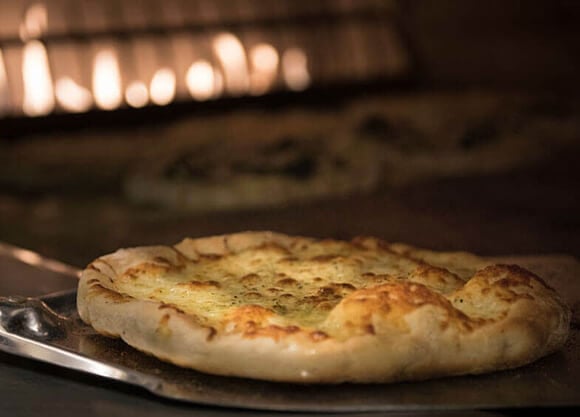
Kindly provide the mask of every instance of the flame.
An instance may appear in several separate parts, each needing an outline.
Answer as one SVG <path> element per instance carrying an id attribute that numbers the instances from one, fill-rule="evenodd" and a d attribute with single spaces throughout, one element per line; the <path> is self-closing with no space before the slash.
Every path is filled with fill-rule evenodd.
<path id="1" fill-rule="evenodd" d="M 191 95 L 194 99 L 202 101 L 212 98 L 216 93 L 216 74 L 212 66 L 208 61 L 200 59 L 193 63 L 186 72 L 186 84 Z"/>
<path id="2" fill-rule="evenodd" d="M 257 95 L 265 93 L 272 85 L 276 78 L 279 62 L 279 56 L 277 50 L 271 45 L 267 43 L 261 43 L 251 48 L 249 55 L 252 69 L 251 78 L 251 93 Z"/>
<path id="3" fill-rule="evenodd" d="M 304 51 L 300 48 L 290 48 L 285 51 L 282 57 L 282 67 L 284 79 L 287 85 L 291 90 L 300 91 L 306 89 L 310 83 L 310 76 L 307 65 L 307 57 Z"/>
<path id="4" fill-rule="evenodd" d="M 8 88 L 7 77 L 4 62 L 2 50 L 0 48 L 0 112 L 2 112 L 6 109 L 8 109 L 9 102 L 8 101 Z"/>
<path id="5" fill-rule="evenodd" d="M 149 93 L 147 87 L 144 82 L 138 81 L 132 81 L 127 87 L 125 94 L 125 99 L 130 106 L 137 108 L 144 107 L 148 103 L 149 97 Z"/>
<path id="6" fill-rule="evenodd" d="M 98 107 L 107 110 L 111 110 L 120 106 L 122 102 L 121 85 L 121 78 L 117 56 L 112 49 L 105 49 L 98 52 L 95 57 L 93 71 L 93 92 L 95 101 Z"/>
<path id="7" fill-rule="evenodd" d="M 24 113 L 30 116 L 35 116 L 48 114 L 54 109 L 55 103 L 52 81 L 46 49 L 44 45 L 38 41 L 30 41 L 25 45 L 23 53 L 22 71 L 24 88 L 23 109 Z"/>
<path id="8" fill-rule="evenodd" d="M 46 29 L 48 21 L 48 17 L 46 5 L 42 3 L 37 3 L 28 7 L 25 13 L 24 19 L 19 28 L 19 32 L 20 38 L 24 41 L 40 37 Z"/>
<path id="9" fill-rule="evenodd" d="M 58 103 L 66 110 L 72 112 L 84 112 L 89 110 L 92 104 L 92 97 L 90 91 L 76 83 L 71 77 L 63 77 L 58 79 L 55 86 L 55 92 Z"/>
<path id="10" fill-rule="evenodd" d="M 174 99 L 176 92 L 176 76 L 173 70 L 166 68 L 158 69 L 153 76 L 150 85 L 150 93 L 152 102 L 158 105 L 167 105 Z"/>
<path id="11" fill-rule="evenodd" d="M 213 46 L 215 53 L 222 65 L 224 73 L 226 90 L 233 95 L 239 95 L 243 94 L 249 90 L 249 79 L 247 62 L 245 49 L 239 39 L 234 35 L 230 33 L 221 33 L 214 38 L 213 42 Z"/>

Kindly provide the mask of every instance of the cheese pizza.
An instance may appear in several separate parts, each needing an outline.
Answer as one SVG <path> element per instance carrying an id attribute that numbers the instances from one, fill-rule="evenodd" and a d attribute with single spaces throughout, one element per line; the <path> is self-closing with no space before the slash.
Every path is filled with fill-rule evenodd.
<path id="1" fill-rule="evenodd" d="M 187 238 L 175 245 L 126 248 L 98 258 L 83 270 L 79 284 L 77 304 L 80 317 L 102 335 L 121 338 L 130 346 L 176 365 L 211 374 L 298 383 L 372 383 L 420 380 L 444 376 L 483 373 L 525 365 L 562 347 L 567 338 L 570 324 L 570 311 L 553 289 L 532 273 L 516 265 L 496 264 L 468 253 L 440 253 L 387 242 L 371 237 L 359 237 L 349 241 L 310 238 L 271 232 L 245 232 L 197 239 Z"/>

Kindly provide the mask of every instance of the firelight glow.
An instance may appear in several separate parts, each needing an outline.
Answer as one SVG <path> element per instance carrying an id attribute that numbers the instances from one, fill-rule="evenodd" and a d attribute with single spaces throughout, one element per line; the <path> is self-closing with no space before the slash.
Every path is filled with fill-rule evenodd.
<path id="1" fill-rule="evenodd" d="M 120 106 L 122 102 L 121 83 L 121 78 L 117 56 L 112 49 L 105 49 L 98 52 L 95 57 L 93 71 L 93 93 L 95 101 L 98 107 L 105 110 L 111 110 Z"/>
<path id="2" fill-rule="evenodd" d="M 46 29 L 48 22 L 48 17 L 46 5 L 41 3 L 37 3 L 29 6 L 25 13 L 23 21 L 20 25 L 19 30 L 20 38 L 24 41 L 40 37 Z"/>
<path id="3" fill-rule="evenodd" d="M 1 113 L 7 110 L 9 106 L 8 90 L 8 86 L 6 73 L 3 56 L 2 49 L 0 49 L 0 113 Z"/>
<path id="4" fill-rule="evenodd" d="M 249 89 L 249 79 L 248 68 L 245 50 L 240 40 L 234 35 L 230 33 L 221 33 L 214 38 L 213 43 L 214 51 L 222 65 L 225 80 L 225 88 L 227 92 L 235 96 L 245 94 Z"/>
<path id="5" fill-rule="evenodd" d="M 174 71 L 168 68 L 162 68 L 157 70 L 153 76 L 150 85 L 150 94 L 152 102 L 158 105 L 167 105 L 174 99 L 176 92 L 176 77 Z"/>
<path id="6" fill-rule="evenodd" d="M 147 87 L 144 82 L 140 81 L 132 81 L 127 87 L 125 93 L 125 99 L 130 106 L 137 108 L 144 107 L 148 103 L 149 97 L 149 93 Z"/>
<path id="7" fill-rule="evenodd" d="M 24 92 L 23 102 L 22 106 L 25 114 L 31 116 L 38 116 L 48 114 L 54 109 L 55 101 L 53 87 L 48 58 L 45 46 L 39 41 L 34 40 L 27 43 L 24 47 L 22 61 L 22 69 Z"/>
<path id="8" fill-rule="evenodd" d="M 197 100 L 202 101 L 207 100 L 213 97 L 215 93 L 215 74 L 212 66 L 207 60 L 198 60 L 191 65 L 187 71 L 186 76 L 186 85 L 192 97 Z"/>
<path id="9" fill-rule="evenodd" d="M 251 84 L 250 89 L 251 93 L 255 95 L 264 94 L 271 86 L 275 80 L 278 71 L 279 57 L 277 50 L 271 45 L 267 43 L 263 43 L 256 45 L 250 49 L 249 56 L 252 70 L 250 78 Z"/>
<path id="10" fill-rule="evenodd" d="M 69 77 L 63 77 L 58 79 L 55 85 L 55 93 L 57 101 L 62 108 L 70 112 L 84 112 L 89 110 L 93 102 L 91 94 L 89 90 L 81 86 Z"/>
<path id="11" fill-rule="evenodd" d="M 291 90 L 298 91 L 306 89 L 310 83 L 310 75 L 308 69 L 308 63 L 306 53 L 300 48 L 290 48 L 283 53 L 282 60 L 283 77 L 287 85 Z"/>

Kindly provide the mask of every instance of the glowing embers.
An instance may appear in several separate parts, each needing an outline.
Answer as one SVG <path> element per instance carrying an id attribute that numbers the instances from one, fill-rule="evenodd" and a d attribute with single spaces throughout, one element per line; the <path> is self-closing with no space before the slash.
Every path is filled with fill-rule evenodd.
<path id="1" fill-rule="evenodd" d="M 282 67 L 283 77 L 287 85 L 291 90 L 298 91 L 306 89 L 310 83 L 310 74 L 308 70 L 308 61 L 305 52 L 300 48 L 290 48 L 285 51 L 282 57 Z"/>
<path id="2" fill-rule="evenodd" d="M 48 114 L 54 109 L 55 103 L 52 79 L 50 72 L 50 68 L 45 46 L 40 42 L 35 40 L 27 43 L 24 47 L 22 61 L 22 71 L 24 90 L 24 94 L 22 107 L 25 114 L 31 116 L 38 116 Z"/>

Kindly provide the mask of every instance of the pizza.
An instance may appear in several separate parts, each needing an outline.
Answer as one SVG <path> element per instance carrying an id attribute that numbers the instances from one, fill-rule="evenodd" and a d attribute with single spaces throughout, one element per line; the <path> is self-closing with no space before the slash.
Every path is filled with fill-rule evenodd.
<path id="1" fill-rule="evenodd" d="M 358 237 L 348 241 L 295 236 L 265 231 L 255 231 L 200 238 L 187 238 L 176 244 L 127 248 L 97 258 L 83 270 L 79 283 L 77 305 L 81 319 L 103 335 L 122 339 L 130 346 L 173 364 L 210 374 L 297 383 L 380 383 L 417 380 L 463 374 L 478 374 L 525 365 L 561 348 L 567 339 L 570 325 L 570 311 L 556 292 L 539 277 L 517 265 L 497 264 L 468 253 L 441 253 L 385 241 L 372 237 Z"/>
<path id="2" fill-rule="evenodd" d="M 375 141 L 358 141 L 353 136 L 337 134 L 339 115 L 335 112 L 325 111 L 315 112 L 295 111 L 267 113 L 248 111 L 212 119 L 206 118 L 201 121 L 187 121 L 175 126 L 172 132 L 164 136 L 164 147 L 150 147 L 142 162 L 130 168 L 124 177 L 123 184 L 124 193 L 131 202 L 183 211 L 229 210 L 258 207 L 279 206 L 370 191 L 376 187 L 380 177 L 381 150 Z"/>

